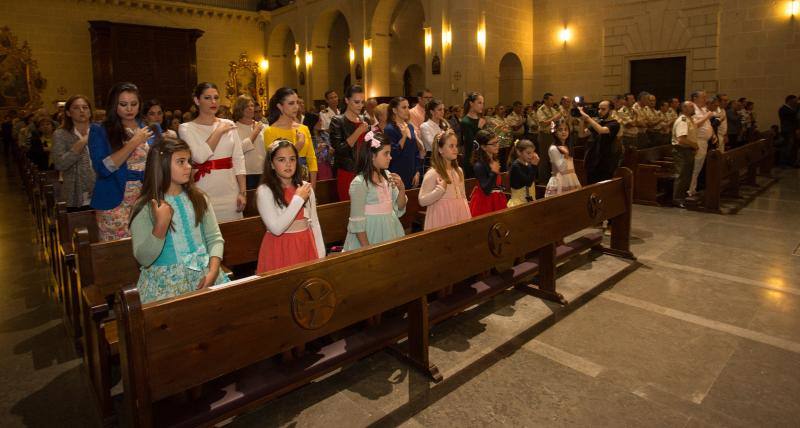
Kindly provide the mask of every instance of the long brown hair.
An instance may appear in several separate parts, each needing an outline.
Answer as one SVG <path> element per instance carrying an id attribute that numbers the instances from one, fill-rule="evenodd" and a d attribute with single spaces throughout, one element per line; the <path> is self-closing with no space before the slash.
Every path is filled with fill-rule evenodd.
<path id="1" fill-rule="evenodd" d="M 90 100 L 84 95 L 77 94 L 70 97 L 66 102 L 64 108 L 64 114 L 62 123 L 61 127 L 66 130 L 71 131 L 74 127 L 74 123 L 71 117 L 67 113 L 74 102 L 80 99 L 85 101 L 89 107 L 89 119 L 91 123 L 93 112 Z"/>
<path id="2" fill-rule="evenodd" d="M 144 181 L 140 195 L 133 207 L 130 218 L 131 222 L 142 209 L 149 204 L 151 199 L 162 201 L 171 184 L 171 166 L 174 153 L 184 151 L 191 153 L 188 144 L 177 138 L 162 136 L 160 140 L 151 146 L 148 153 L 144 175 Z M 192 178 L 186 183 L 182 185 L 183 190 L 187 195 L 194 209 L 196 226 L 201 223 L 208 206 L 205 196 L 202 191 L 196 188 Z"/>
<path id="3" fill-rule="evenodd" d="M 366 184 L 372 183 L 376 185 L 381 184 L 373 182 L 373 174 L 376 170 L 373 164 L 373 160 L 377 153 L 385 146 L 390 145 L 390 143 L 386 137 L 380 133 L 374 133 L 371 141 L 364 141 L 360 146 L 358 155 L 356 159 L 357 165 L 357 173 L 363 176 Z M 382 177 L 387 180 L 389 179 L 387 170 L 377 170 L 378 174 Z M 373 141 L 377 142 L 376 147 L 372 147 Z"/>
<path id="4" fill-rule="evenodd" d="M 455 138 L 457 143 L 457 136 L 453 130 L 449 129 L 436 135 L 433 141 L 433 149 L 431 155 L 431 165 L 437 173 L 447 184 L 451 184 L 450 176 L 447 171 L 447 162 L 439 151 L 450 138 Z M 450 161 L 450 167 L 456 171 L 463 182 L 463 173 L 459 167 L 457 159 Z"/>
<path id="5" fill-rule="evenodd" d="M 137 95 L 139 109 L 135 118 L 137 121 L 141 121 L 142 107 L 142 100 L 138 88 L 135 84 L 128 82 L 123 82 L 117 84 L 110 90 L 107 101 L 106 119 L 104 120 L 103 125 L 106 131 L 110 147 L 112 152 L 119 150 L 130 137 L 126 133 L 121 119 L 117 113 L 117 109 L 120 95 L 125 92 L 130 92 Z"/>
<path id="6" fill-rule="evenodd" d="M 303 172 L 299 162 L 299 155 L 296 146 L 288 140 L 284 139 L 276 139 L 270 145 L 267 151 L 264 162 L 262 176 L 261 174 L 260 184 L 267 185 L 272 192 L 276 203 L 280 207 L 287 207 L 288 205 L 284 197 L 284 191 L 279 178 L 272 164 L 273 157 L 279 150 L 287 147 L 291 147 L 297 160 L 295 172 L 292 178 L 292 185 L 298 187 L 302 185 L 302 176 Z"/>

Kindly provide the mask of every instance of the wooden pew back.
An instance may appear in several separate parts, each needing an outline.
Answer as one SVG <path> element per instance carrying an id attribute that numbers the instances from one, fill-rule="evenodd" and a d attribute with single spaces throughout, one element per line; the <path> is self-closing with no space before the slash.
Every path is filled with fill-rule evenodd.
<path id="1" fill-rule="evenodd" d="M 407 236 L 394 241 L 268 273 L 257 278 L 142 305 L 136 288 L 128 288 L 119 294 L 117 310 L 120 317 L 120 343 L 126 401 L 137 424 L 149 425 L 153 419 L 152 402 L 243 368 L 351 325 L 369 317 L 420 299 L 444 286 L 486 271 L 499 264 L 507 263 L 543 247 L 555 248 L 553 242 L 609 218 L 613 224 L 612 247 L 627 253 L 630 226 L 631 172 L 623 168 L 624 177 L 585 187 L 570 193 L 478 217 L 449 226 Z M 327 355 L 313 365 L 318 367 L 319 375 L 336 368 L 326 366 Z M 309 380 L 304 378 L 279 391 L 284 392 Z M 348 342 L 341 352 L 363 345 Z M 530 227 L 532 218 L 536 218 L 536 227 Z"/>
<path id="2" fill-rule="evenodd" d="M 755 185 L 756 175 L 760 169 L 762 173 L 768 173 L 774 157 L 771 140 L 762 138 L 727 151 L 723 153 L 715 150 L 709 152 L 706 161 L 706 185 L 704 207 L 708 210 L 716 211 L 720 209 L 720 201 L 722 192 L 727 188 L 732 188 L 733 192 L 737 195 L 742 170 L 746 170 L 746 183 Z"/>

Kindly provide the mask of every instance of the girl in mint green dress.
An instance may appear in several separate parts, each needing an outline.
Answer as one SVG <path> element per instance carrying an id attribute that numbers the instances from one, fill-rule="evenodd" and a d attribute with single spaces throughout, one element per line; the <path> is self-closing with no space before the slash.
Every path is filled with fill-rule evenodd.
<path id="1" fill-rule="evenodd" d="M 141 272 L 137 285 L 142 303 L 164 299 L 229 281 L 220 268 L 224 243 L 212 207 L 203 193 L 195 188 L 191 180 L 191 153 L 187 144 L 179 140 L 166 137 L 152 146 L 148 154 L 144 182 L 141 195 L 134 205 L 130 226 L 134 255 L 141 266 Z"/>
<path id="2" fill-rule="evenodd" d="M 404 214 L 407 201 L 403 182 L 398 174 L 387 172 L 391 159 L 391 145 L 382 135 L 368 132 L 359 150 L 357 174 L 349 185 L 350 207 L 350 215 L 347 236 L 344 245 L 343 251 L 354 250 L 369 245 L 384 242 L 404 236 L 404 231 L 399 219 Z"/>

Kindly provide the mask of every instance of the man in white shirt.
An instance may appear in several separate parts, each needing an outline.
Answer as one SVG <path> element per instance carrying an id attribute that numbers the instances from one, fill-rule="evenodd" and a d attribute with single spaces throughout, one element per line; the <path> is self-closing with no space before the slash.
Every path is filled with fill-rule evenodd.
<path id="1" fill-rule="evenodd" d="M 416 131 L 420 130 L 421 125 L 425 122 L 425 108 L 428 103 L 432 100 L 433 96 L 431 91 L 427 89 L 418 92 L 418 101 L 416 105 L 409 111 L 410 115 L 410 121 L 413 125 L 415 130 Z"/>
<path id="2" fill-rule="evenodd" d="M 719 94 L 714 97 L 714 102 L 718 105 L 714 112 L 716 117 L 719 119 L 719 124 L 717 128 L 717 149 L 721 152 L 725 151 L 728 141 L 728 122 L 727 118 L 728 98 L 726 94 Z"/>
<path id="3" fill-rule="evenodd" d="M 712 125 L 709 120 L 715 114 L 706 108 L 707 98 L 705 91 L 695 91 L 690 95 L 691 103 L 694 107 L 691 119 L 697 130 L 697 143 L 698 147 L 695 154 L 694 165 L 691 182 L 688 191 L 689 197 L 695 198 L 699 175 L 703 167 L 708 148 L 709 141 L 714 138 Z"/>
<path id="4" fill-rule="evenodd" d="M 673 148 L 673 154 L 678 175 L 673 188 L 673 204 L 684 209 L 685 200 L 693 171 L 695 153 L 698 146 L 696 138 L 697 130 L 695 125 L 691 118 L 694 113 L 694 104 L 688 101 L 681 104 L 681 114 L 674 123 L 672 129 L 672 137 L 671 141 Z"/>
<path id="5" fill-rule="evenodd" d="M 325 96 L 327 107 L 323 109 L 320 113 L 321 130 L 327 134 L 330 123 L 331 118 L 335 116 L 340 114 L 338 106 L 339 106 L 339 98 L 337 93 L 333 90 L 329 90 L 325 92 Z"/>

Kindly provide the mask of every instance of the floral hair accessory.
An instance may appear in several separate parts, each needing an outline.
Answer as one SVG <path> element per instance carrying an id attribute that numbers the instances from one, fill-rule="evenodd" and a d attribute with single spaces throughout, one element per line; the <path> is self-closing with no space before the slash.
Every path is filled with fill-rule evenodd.
<path id="1" fill-rule="evenodd" d="M 551 121 L 550 130 L 551 133 L 555 132 L 557 128 L 556 122 L 555 121 Z"/>
<path id="2" fill-rule="evenodd" d="M 364 138 L 364 142 L 370 143 L 370 147 L 374 149 L 376 149 L 380 148 L 381 142 L 377 139 L 374 138 L 374 131 L 370 131 L 365 134 Z"/>

